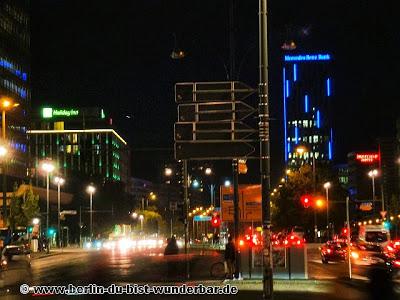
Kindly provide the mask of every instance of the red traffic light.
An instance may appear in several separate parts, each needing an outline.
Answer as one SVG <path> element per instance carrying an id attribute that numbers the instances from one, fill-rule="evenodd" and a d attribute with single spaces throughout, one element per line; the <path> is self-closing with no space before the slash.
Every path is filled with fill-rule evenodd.
<path id="1" fill-rule="evenodd" d="M 301 196 L 300 200 L 302 204 L 305 208 L 308 208 L 311 204 L 312 196 L 310 195 L 304 195 L 302 196 Z"/>
<path id="2" fill-rule="evenodd" d="M 219 227 L 221 223 L 221 221 L 219 217 L 220 216 L 213 216 L 211 220 L 211 223 L 212 227 Z"/>

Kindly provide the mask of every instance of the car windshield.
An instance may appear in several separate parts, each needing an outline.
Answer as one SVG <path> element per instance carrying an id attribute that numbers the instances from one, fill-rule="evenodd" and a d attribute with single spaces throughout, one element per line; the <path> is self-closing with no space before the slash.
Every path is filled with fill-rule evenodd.
<path id="1" fill-rule="evenodd" d="M 9 247 L 11 248 L 6 248 L 5 252 L 5 256 L 18 255 L 24 254 L 23 253 L 23 249 L 20 247 Z"/>
<path id="2" fill-rule="evenodd" d="M 386 242 L 387 240 L 387 234 L 383 232 L 379 231 L 375 232 L 366 232 L 366 234 L 365 238 L 366 242 L 370 242 L 377 243 Z"/>

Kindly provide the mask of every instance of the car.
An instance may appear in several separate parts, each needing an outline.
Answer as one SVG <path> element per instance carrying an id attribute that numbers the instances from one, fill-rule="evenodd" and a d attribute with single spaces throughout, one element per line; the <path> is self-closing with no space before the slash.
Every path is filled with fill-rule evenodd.
<path id="1" fill-rule="evenodd" d="M 327 241 L 320 249 L 321 260 L 323 264 L 328 264 L 330 260 L 331 262 L 335 261 L 336 262 L 341 261 L 345 261 L 345 260 L 347 256 L 347 243 L 343 241 L 331 240 L 333 241 Z"/>
<path id="2" fill-rule="evenodd" d="M 0 287 L 13 286 L 17 284 L 24 283 L 28 283 L 32 279 L 31 272 L 31 263 L 30 250 L 23 245 L 8 245 L 3 248 L 1 255 Z"/>
<path id="3" fill-rule="evenodd" d="M 303 240 L 305 235 L 305 232 L 303 227 L 299 226 L 294 226 L 291 231 L 290 234 L 290 235 L 294 235 L 300 239 Z"/>

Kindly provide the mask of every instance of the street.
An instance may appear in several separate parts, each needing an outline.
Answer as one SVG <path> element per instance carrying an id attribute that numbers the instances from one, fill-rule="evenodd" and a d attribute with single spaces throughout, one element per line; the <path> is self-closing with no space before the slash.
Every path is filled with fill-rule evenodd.
<path id="1" fill-rule="evenodd" d="M 25 283 L 32 285 L 64 285 L 72 284 L 82 286 L 92 284 L 107 286 L 113 284 L 122 285 L 135 283 L 140 284 L 154 284 L 159 285 L 163 283 L 172 284 L 183 283 L 185 279 L 185 254 L 163 256 L 163 249 L 131 250 L 127 251 L 115 250 L 90 250 L 74 248 L 68 248 L 63 251 L 55 250 L 49 255 L 40 256 L 32 260 L 32 279 L 27 282 L 20 282 L 9 287 L 9 292 L 2 288 L 2 296 L 10 300 L 13 296 L 21 296 L 19 290 L 20 284 Z M 277 281 L 274 288 L 278 299 L 280 294 L 285 299 L 305 299 L 314 293 L 324 293 L 332 295 L 326 299 L 344 299 L 348 292 L 349 299 L 362 299 L 366 294 L 360 290 L 366 284 L 365 271 L 354 268 L 354 278 L 358 278 L 358 286 L 346 283 L 347 267 L 346 263 L 331 263 L 323 266 L 319 258 L 318 248 L 314 245 L 308 251 L 308 266 L 309 278 L 314 280 Z M 207 285 L 221 285 L 223 281 L 210 277 L 210 268 L 213 263 L 223 259 L 220 253 L 212 250 L 198 251 L 189 254 L 190 262 L 191 277 L 187 284 L 194 285 L 200 283 Z M 240 286 L 238 294 L 245 298 L 251 295 L 257 295 L 261 297 L 261 282 L 245 281 L 236 281 L 224 282 Z M 338 286 L 340 286 L 339 292 L 331 292 Z"/>

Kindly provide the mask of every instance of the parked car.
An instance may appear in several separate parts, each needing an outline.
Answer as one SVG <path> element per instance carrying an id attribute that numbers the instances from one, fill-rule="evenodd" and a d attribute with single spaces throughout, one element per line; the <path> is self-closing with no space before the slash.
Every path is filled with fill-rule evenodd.
<path id="1" fill-rule="evenodd" d="M 24 283 L 29 283 L 32 277 L 31 274 L 31 262 L 30 251 L 23 245 L 8 245 L 2 250 L 1 257 L 0 286 L 0 287 L 13 286 L 17 284 Z"/>

